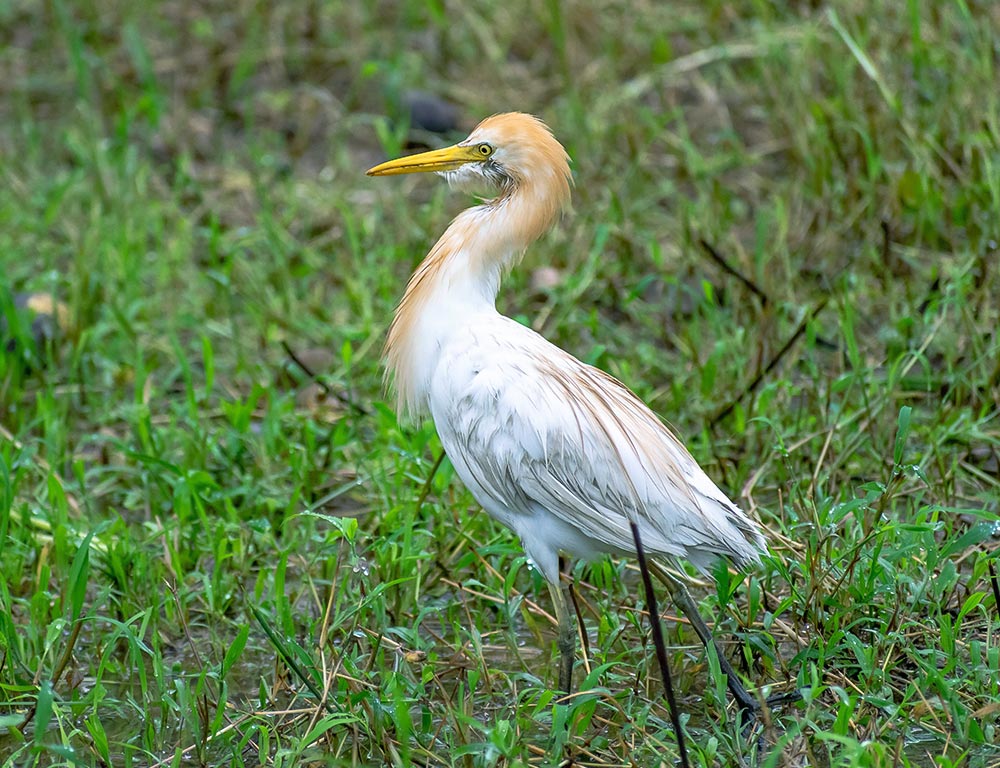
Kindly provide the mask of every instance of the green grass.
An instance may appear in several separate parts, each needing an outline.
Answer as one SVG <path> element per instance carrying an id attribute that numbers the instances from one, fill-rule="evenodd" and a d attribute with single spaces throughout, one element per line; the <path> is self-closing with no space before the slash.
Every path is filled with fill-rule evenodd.
<path id="1" fill-rule="evenodd" d="M 223 6 L 10 0 L 0 5 L 0 309 L 6 319 L 0 383 L 0 753 L 4 765 L 470 765 L 670 765 L 676 756 L 633 563 L 605 561 L 575 569 L 590 650 L 572 704 L 554 701 L 554 632 L 547 592 L 510 534 L 487 518 L 444 463 L 431 425 L 401 425 L 383 400 L 379 351 L 392 308 L 416 262 L 464 201 L 430 179 L 368 180 L 363 170 L 400 150 L 406 130 L 382 117 L 407 87 L 431 90 L 460 105 L 469 122 L 506 108 L 534 112 L 548 121 L 575 159 L 574 211 L 503 286 L 499 305 L 580 357 L 618 375 L 674 425 L 712 475 L 768 528 L 773 557 L 746 577 L 694 588 L 739 669 L 762 691 L 805 688 L 805 698 L 742 735 L 711 660 L 668 607 L 668 642 L 695 766 L 1000 766 L 1000 624 L 996 576 L 1000 511 L 1000 89 L 1000 13 L 991 1 L 693 2 L 398 3 L 238 2 Z M 50 293 L 66 304 L 72 327 L 41 344 L 12 297 L 24 291 Z M 557 268 L 555 286 L 531 287 L 534 271 Z"/>

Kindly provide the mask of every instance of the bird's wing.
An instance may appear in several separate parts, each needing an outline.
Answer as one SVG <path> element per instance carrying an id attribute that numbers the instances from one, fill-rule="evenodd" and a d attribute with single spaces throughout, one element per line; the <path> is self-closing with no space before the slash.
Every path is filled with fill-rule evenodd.
<path id="1" fill-rule="evenodd" d="M 765 543 L 758 529 L 715 485 L 663 423 L 625 386 L 600 370 L 584 364 L 531 332 L 519 333 L 518 345 L 478 362 L 472 371 L 435 419 L 449 454 L 460 454 L 460 473 L 485 506 L 502 507 L 515 512 L 538 505 L 612 551 L 635 552 L 629 522 L 633 518 L 639 525 L 645 547 L 653 554 L 683 556 L 705 570 L 716 556 L 726 555 L 742 566 L 756 560 Z"/>

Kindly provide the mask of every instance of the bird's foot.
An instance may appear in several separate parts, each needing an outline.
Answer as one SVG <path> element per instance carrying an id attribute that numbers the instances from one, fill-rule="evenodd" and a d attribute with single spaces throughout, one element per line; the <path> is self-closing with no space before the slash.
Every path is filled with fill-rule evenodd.
<path id="1" fill-rule="evenodd" d="M 744 691 L 745 696 L 737 696 L 738 712 L 738 722 L 742 727 L 741 731 L 744 736 L 748 736 L 751 729 L 765 708 L 768 712 L 772 709 L 795 703 L 803 699 L 802 690 L 796 689 L 791 691 L 775 694 L 768 697 L 762 702 L 754 698 Z"/>

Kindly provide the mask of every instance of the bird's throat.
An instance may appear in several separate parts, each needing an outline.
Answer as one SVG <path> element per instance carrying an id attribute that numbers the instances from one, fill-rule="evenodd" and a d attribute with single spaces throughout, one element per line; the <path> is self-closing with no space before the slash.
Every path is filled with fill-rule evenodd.
<path id="1" fill-rule="evenodd" d="M 520 259 L 527 247 L 550 227 L 559 210 L 548 191 L 530 186 L 521 186 L 491 201 L 464 211 L 454 220 L 412 275 L 391 324 L 385 348 L 386 372 L 395 392 L 398 411 L 416 416 L 425 412 L 430 383 L 440 352 L 450 336 L 486 314 L 496 315 L 495 302 L 501 279 Z"/>

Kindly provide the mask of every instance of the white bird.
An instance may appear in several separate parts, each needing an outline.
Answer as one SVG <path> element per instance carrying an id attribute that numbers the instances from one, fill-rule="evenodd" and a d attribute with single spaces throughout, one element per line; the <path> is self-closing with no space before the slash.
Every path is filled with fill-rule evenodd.
<path id="1" fill-rule="evenodd" d="M 527 555 L 549 584 L 559 626 L 560 689 L 570 692 L 576 636 L 567 598 L 560 586 L 559 552 L 590 559 L 606 554 L 636 555 L 629 521 L 636 521 L 647 556 L 664 559 L 685 558 L 705 573 L 720 556 L 743 568 L 757 563 L 766 543 L 758 527 L 715 484 L 660 419 L 621 382 L 565 352 L 534 331 L 499 313 L 494 305 L 502 277 L 521 260 L 526 248 L 549 228 L 570 199 L 571 175 L 568 155 L 543 122 L 523 113 L 506 113 L 486 118 L 458 145 L 386 162 L 367 171 L 373 176 L 436 171 L 458 188 L 491 189 L 494 196 L 458 215 L 413 274 L 391 324 L 384 354 L 400 411 L 414 416 L 430 415 L 456 472 L 485 511 L 518 534 Z M 713 640 L 689 595 L 677 581 L 670 588 L 706 645 Z M 734 694 L 743 708 L 757 708 L 720 651 L 718 657 Z"/>

